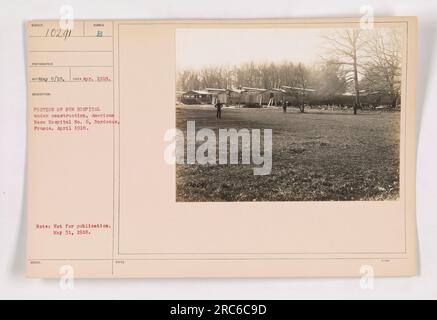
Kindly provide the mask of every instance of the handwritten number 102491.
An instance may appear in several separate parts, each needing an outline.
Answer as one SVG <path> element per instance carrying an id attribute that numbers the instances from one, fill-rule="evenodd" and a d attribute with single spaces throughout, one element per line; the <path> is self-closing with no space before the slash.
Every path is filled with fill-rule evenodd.
<path id="1" fill-rule="evenodd" d="M 45 35 L 47 37 L 64 38 L 65 40 L 71 36 L 72 30 L 72 29 L 54 28 L 48 28 Z"/>

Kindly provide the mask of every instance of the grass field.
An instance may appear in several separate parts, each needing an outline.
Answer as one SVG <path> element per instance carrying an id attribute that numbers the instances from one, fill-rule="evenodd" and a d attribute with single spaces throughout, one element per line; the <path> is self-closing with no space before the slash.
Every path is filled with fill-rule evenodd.
<path id="1" fill-rule="evenodd" d="M 271 109 L 225 108 L 222 112 L 222 119 L 216 119 L 214 107 L 183 105 L 176 108 L 176 127 L 186 132 L 186 120 L 196 120 L 196 130 L 203 128 L 215 129 L 217 136 L 219 128 L 273 129 L 273 143 L 272 170 L 270 175 L 262 176 L 253 176 L 253 165 L 199 165 L 177 164 L 177 201 L 279 201 L 380 200 L 395 199 L 399 197 L 399 154 L 400 112 L 388 112 L 362 111 L 357 115 L 353 115 L 352 111 L 338 112 L 309 110 L 303 114 L 294 109 L 284 114 L 281 109 Z"/>

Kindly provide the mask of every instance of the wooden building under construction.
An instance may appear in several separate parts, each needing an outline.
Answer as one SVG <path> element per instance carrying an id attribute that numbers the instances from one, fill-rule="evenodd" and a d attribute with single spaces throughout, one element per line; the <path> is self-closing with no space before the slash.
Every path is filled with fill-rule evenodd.
<path id="1" fill-rule="evenodd" d="M 283 86 L 280 88 L 272 88 L 268 89 L 260 88 L 243 87 L 236 89 L 206 88 L 201 90 L 192 90 L 178 94 L 179 99 L 178 102 L 191 105 L 200 104 L 215 104 L 218 100 L 225 105 L 231 105 L 239 107 L 253 107 L 280 106 L 285 102 L 290 106 L 299 106 L 303 104 L 313 106 L 334 105 L 344 107 L 350 107 L 354 105 L 355 101 L 355 93 L 340 93 L 329 98 L 318 96 L 316 90 L 309 88 L 304 88 L 288 86 Z M 393 105 L 392 98 L 386 95 L 382 95 L 377 92 L 368 93 L 363 90 L 360 93 L 360 102 L 363 107 L 375 108 L 381 105 Z"/>

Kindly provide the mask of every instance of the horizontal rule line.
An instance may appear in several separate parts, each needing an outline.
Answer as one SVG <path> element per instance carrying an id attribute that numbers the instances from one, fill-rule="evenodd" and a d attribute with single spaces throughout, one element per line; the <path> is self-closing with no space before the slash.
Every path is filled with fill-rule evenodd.
<path id="1" fill-rule="evenodd" d="M 253 253 L 247 252 L 208 252 L 210 253 L 202 252 L 149 252 L 129 253 L 119 252 L 120 255 L 314 255 L 323 254 L 331 255 L 354 254 L 373 254 L 377 255 L 390 254 L 406 254 L 406 252 L 291 252 L 293 253 L 287 252 L 251 252 Z"/>
<path id="2" fill-rule="evenodd" d="M 313 258 L 309 257 L 295 258 L 266 258 L 262 258 L 257 257 L 253 258 L 126 258 L 104 259 L 82 259 L 78 258 L 68 259 L 27 259 L 31 262 L 44 261 L 114 261 L 147 261 L 149 260 L 154 261 L 154 260 L 158 261 L 165 260 L 163 261 L 180 260 L 182 261 L 187 260 L 189 261 L 194 260 L 231 260 L 229 261 L 236 260 L 408 260 L 408 258 L 386 258 L 364 257 L 339 257 Z"/>
<path id="3" fill-rule="evenodd" d="M 72 35 L 67 37 L 68 38 L 104 38 L 112 38 L 112 36 L 103 36 L 105 35 L 99 36 L 85 36 L 81 35 L 81 36 L 76 35 Z M 54 39 L 61 38 L 59 39 L 64 39 L 64 37 L 52 37 L 44 35 L 29 35 L 30 38 L 41 38 Z"/>
<path id="4" fill-rule="evenodd" d="M 114 52 L 111 50 L 29 50 L 29 52 Z"/>
<path id="5" fill-rule="evenodd" d="M 67 67 L 65 68 L 70 67 L 68 68 L 81 67 L 87 68 L 94 67 L 110 67 L 112 68 L 114 66 L 110 65 L 106 65 L 100 66 L 96 65 L 86 66 L 73 66 L 57 65 L 31 65 L 27 67 Z"/>

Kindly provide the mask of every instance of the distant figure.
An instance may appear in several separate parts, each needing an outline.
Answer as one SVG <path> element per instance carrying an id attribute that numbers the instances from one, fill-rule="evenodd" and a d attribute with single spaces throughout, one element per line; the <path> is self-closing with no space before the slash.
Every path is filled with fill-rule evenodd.
<path id="1" fill-rule="evenodd" d="M 221 119 L 221 110 L 223 106 L 223 105 L 218 98 L 216 105 L 215 103 L 215 107 L 217 110 L 216 117 L 219 119 Z"/>
<path id="2" fill-rule="evenodd" d="M 283 100 L 282 106 L 284 114 L 285 113 L 287 112 L 287 107 L 288 101 Z"/>

